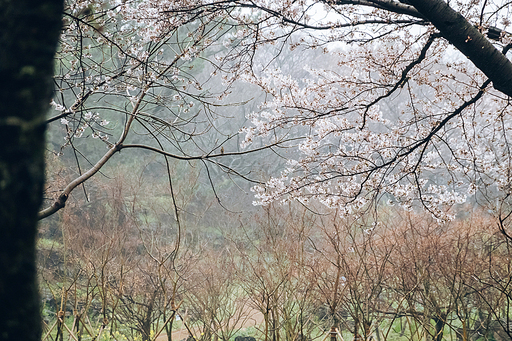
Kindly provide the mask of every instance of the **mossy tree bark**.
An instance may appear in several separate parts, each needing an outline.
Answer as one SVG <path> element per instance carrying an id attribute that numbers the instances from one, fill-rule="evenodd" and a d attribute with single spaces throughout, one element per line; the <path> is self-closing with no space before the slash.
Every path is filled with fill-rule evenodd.
<path id="1" fill-rule="evenodd" d="M 44 176 L 44 135 L 45 131 L 44 118 L 51 97 L 54 56 L 61 27 L 63 0 L 0 0 L 0 201 L 0 340 L 41 340 L 41 322 L 35 260 L 35 243 L 37 227 L 37 213 L 41 205 Z"/>

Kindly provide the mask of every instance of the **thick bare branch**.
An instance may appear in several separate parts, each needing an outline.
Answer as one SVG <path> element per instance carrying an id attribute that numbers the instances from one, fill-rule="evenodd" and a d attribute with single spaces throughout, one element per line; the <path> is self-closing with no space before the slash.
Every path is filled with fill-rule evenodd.
<path id="1" fill-rule="evenodd" d="M 439 30 L 444 37 L 478 67 L 493 83 L 494 88 L 502 92 L 512 98 L 512 62 L 490 42 L 474 25 L 469 22 L 458 12 L 453 9 L 443 0 L 410 0 L 409 2 L 426 18 Z"/>
<path id="2" fill-rule="evenodd" d="M 422 19 L 426 18 L 421 13 L 412 6 L 398 1 L 388 0 L 339 0 L 334 2 L 337 5 L 349 5 L 364 6 L 382 9 L 396 13 L 400 14 L 404 14 L 418 18 Z"/>

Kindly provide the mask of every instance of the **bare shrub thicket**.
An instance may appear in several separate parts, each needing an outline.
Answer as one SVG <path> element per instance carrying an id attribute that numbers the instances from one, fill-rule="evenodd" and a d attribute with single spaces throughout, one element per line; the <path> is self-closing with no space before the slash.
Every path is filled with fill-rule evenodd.
<path id="1" fill-rule="evenodd" d="M 240 260 L 240 270 L 238 277 L 243 292 L 249 299 L 249 307 L 259 312 L 262 317 L 262 323 L 256 328 L 262 340 L 298 340 L 313 332 L 313 326 L 312 312 L 314 305 L 312 301 L 315 283 L 312 279 L 312 270 L 314 263 L 308 241 L 314 221 L 306 212 L 291 208 L 282 208 L 268 207 L 255 222 L 256 231 L 246 231 L 245 236 L 246 243 L 237 243 Z"/>
<path id="2" fill-rule="evenodd" d="M 184 191 L 181 197 L 192 208 L 188 216 L 184 215 L 179 232 L 172 210 L 165 212 L 165 199 L 154 200 L 153 211 L 144 210 L 150 188 L 127 175 L 110 187 L 97 186 L 95 193 L 100 193 L 103 199 L 93 201 L 86 210 L 64 209 L 58 229 L 49 225 L 41 230 L 40 248 L 40 275 L 45 302 L 46 340 L 77 339 L 154 340 L 160 337 L 171 341 L 191 337 L 201 341 L 232 340 L 237 336 L 254 336 L 257 340 L 287 341 L 312 339 L 376 340 L 509 340 L 511 336 L 510 306 L 512 302 L 511 241 L 497 231 L 495 220 L 481 212 L 447 223 L 440 223 L 428 215 L 391 208 L 380 210 L 378 219 L 367 214 L 344 219 L 334 212 L 320 215 L 296 206 L 270 206 L 248 216 L 226 213 L 221 221 L 203 219 L 197 210 L 192 214 L 194 202 Z"/>

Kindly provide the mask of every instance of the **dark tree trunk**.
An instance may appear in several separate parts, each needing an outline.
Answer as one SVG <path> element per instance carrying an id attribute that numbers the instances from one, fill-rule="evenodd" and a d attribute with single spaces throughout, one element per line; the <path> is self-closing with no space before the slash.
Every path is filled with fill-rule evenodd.
<path id="1" fill-rule="evenodd" d="M 167 341 L 172 341 L 172 331 L 173 323 L 176 317 L 177 316 L 172 316 L 172 317 L 169 321 L 165 326 L 165 329 L 167 337 Z M 164 320 L 167 320 L 166 316 L 164 314 Z M 172 306 L 174 310 L 174 305 L 172 305 Z M 172 315 L 172 312 L 171 313 Z"/>
<path id="2" fill-rule="evenodd" d="M 0 0 L 0 260 L 0 340 L 41 340 L 41 322 L 35 262 L 35 246 L 37 215 L 41 202 L 44 177 L 44 135 L 45 131 L 44 118 L 51 97 L 53 68 L 53 60 L 61 27 L 62 0 Z"/>
<path id="3" fill-rule="evenodd" d="M 362 339 L 359 333 L 359 325 L 360 321 L 357 313 L 356 311 L 356 315 L 354 317 L 354 328 L 353 333 L 354 337 L 354 341 L 361 341 Z"/>
<path id="4" fill-rule="evenodd" d="M 442 341 L 443 337 L 443 332 L 446 320 L 446 316 L 445 314 L 437 315 L 437 313 L 433 319 L 435 323 L 435 334 L 433 338 L 433 341 Z"/>
<path id="5" fill-rule="evenodd" d="M 151 323 L 153 318 L 154 308 L 155 303 L 158 291 L 155 290 L 152 294 L 149 301 L 145 315 L 143 318 L 142 323 L 142 340 L 145 341 L 150 341 L 151 337 Z"/>

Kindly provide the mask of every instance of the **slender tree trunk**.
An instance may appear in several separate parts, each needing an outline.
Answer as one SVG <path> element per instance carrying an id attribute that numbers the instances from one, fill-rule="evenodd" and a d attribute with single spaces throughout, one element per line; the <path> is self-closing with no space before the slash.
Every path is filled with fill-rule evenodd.
<path id="1" fill-rule="evenodd" d="M 267 341 L 269 340 L 269 309 L 267 308 L 265 313 L 264 314 L 265 332 L 265 336 L 264 340 Z"/>
<path id="2" fill-rule="evenodd" d="M 467 325 L 466 320 L 467 319 L 463 319 L 462 322 L 462 341 L 468 341 Z"/>
<path id="3" fill-rule="evenodd" d="M 359 317 L 356 311 L 356 315 L 354 317 L 354 328 L 353 333 L 354 337 L 354 341 L 361 341 L 361 337 L 359 333 L 359 321 L 360 323 Z"/>
<path id="4" fill-rule="evenodd" d="M 155 302 L 157 294 L 157 293 L 156 289 L 152 294 L 150 298 L 150 300 L 147 307 L 146 313 L 142 322 L 142 340 L 145 341 L 150 341 L 151 331 L 151 325 Z"/>
<path id="5" fill-rule="evenodd" d="M 63 315 L 61 320 L 58 321 L 57 329 L 57 333 L 56 337 L 58 341 L 64 341 L 64 321 L 65 315 Z M 59 318 L 60 320 L 60 315 Z"/>
<path id="6" fill-rule="evenodd" d="M 363 329 L 364 339 L 365 341 L 370 339 L 371 333 L 371 327 L 372 323 L 363 318 Z"/>
<path id="7" fill-rule="evenodd" d="M 51 96 L 54 56 L 61 27 L 63 0 L 0 0 L 0 201 L 0 340 L 41 340 L 41 320 L 35 261 L 36 251 L 37 213 L 40 207 L 44 180 L 45 116 Z"/>
<path id="8" fill-rule="evenodd" d="M 78 341 L 81 341 L 82 339 L 82 333 L 80 331 L 80 326 L 81 314 L 77 313 L 76 316 L 75 334 L 77 338 Z"/>
<path id="9" fill-rule="evenodd" d="M 173 317 L 165 327 L 166 335 L 167 335 L 167 339 L 168 341 L 172 341 L 172 328 L 175 317 Z M 164 320 L 166 319 L 164 315 Z"/>
<path id="10" fill-rule="evenodd" d="M 332 326 L 330 332 L 330 341 L 337 341 L 337 330 L 335 326 Z"/>
<path id="11" fill-rule="evenodd" d="M 334 305 L 330 307 L 330 312 L 332 316 L 333 320 L 333 322 L 331 326 L 330 335 L 330 340 L 332 341 L 336 341 L 337 339 L 337 331 L 339 328 L 340 322 L 336 314 L 336 304 L 334 304 Z"/>
<path id="12" fill-rule="evenodd" d="M 435 334 L 433 338 L 433 341 L 442 341 L 443 337 L 443 332 L 445 324 L 446 318 L 445 314 L 437 315 L 437 313 L 433 319 L 435 323 Z"/>

